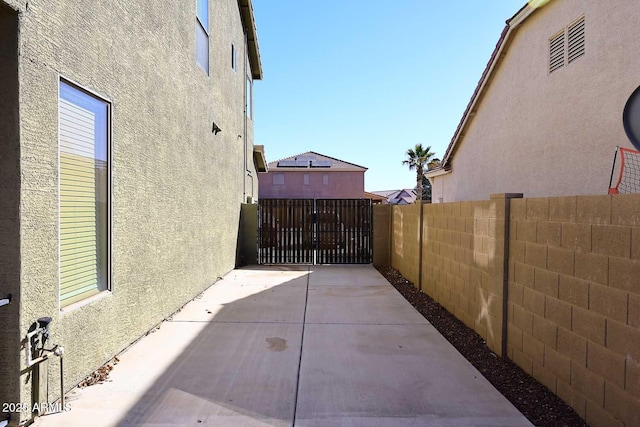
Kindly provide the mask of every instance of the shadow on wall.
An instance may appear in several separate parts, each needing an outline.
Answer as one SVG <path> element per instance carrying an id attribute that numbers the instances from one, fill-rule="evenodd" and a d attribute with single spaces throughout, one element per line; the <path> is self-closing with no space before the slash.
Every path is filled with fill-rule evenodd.
<path id="1" fill-rule="evenodd" d="M 307 266 L 290 273 L 291 279 L 274 287 L 250 285 L 243 290 L 248 296 L 225 304 L 216 312 L 214 308 L 196 300 L 189 309 L 179 313 L 171 320 L 163 324 L 162 328 L 170 328 L 179 336 L 182 329 L 191 328 L 194 321 L 207 324 L 156 381 L 152 384 L 118 424 L 118 427 L 148 425 L 193 425 L 226 422 L 232 425 L 290 425 L 294 415 L 294 407 L 304 314 L 304 301 L 308 276 Z M 283 274 L 274 267 L 267 268 L 254 267 L 243 270 L 253 270 L 262 277 Z M 253 350 L 247 353 L 247 340 Z"/>

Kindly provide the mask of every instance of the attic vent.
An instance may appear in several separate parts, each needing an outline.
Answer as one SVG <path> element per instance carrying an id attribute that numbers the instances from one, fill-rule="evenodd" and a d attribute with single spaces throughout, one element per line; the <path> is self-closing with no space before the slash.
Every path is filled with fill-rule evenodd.
<path id="1" fill-rule="evenodd" d="M 569 64 L 585 54 L 585 18 L 582 17 L 551 38 L 549 41 L 549 73 L 556 71 L 564 66 Z"/>
<path id="2" fill-rule="evenodd" d="M 576 59 L 585 54 L 585 25 L 584 16 L 568 28 L 568 63 L 572 62 Z"/>
<path id="3" fill-rule="evenodd" d="M 555 71 L 564 66 L 565 37 L 564 30 L 563 32 L 554 37 L 550 41 L 550 51 L 549 72 L 551 73 Z"/>

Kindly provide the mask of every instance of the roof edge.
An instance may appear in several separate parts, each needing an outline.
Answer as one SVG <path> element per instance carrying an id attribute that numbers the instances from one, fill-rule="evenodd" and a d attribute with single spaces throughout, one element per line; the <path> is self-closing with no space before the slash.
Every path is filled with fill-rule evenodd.
<path id="1" fill-rule="evenodd" d="M 424 173 L 424 176 L 428 178 L 432 178 L 440 176 L 451 173 L 451 168 L 450 168 L 438 167 L 440 168 L 435 168 Z"/>
<path id="2" fill-rule="evenodd" d="M 262 145 L 254 145 L 253 148 L 254 163 L 258 173 L 265 173 L 269 171 L 268 164 L 265 153 L 264 146 Z"/>
<path id="3" fill-rule="evenodd" d="M 494 70 L 503 57 L 503 50 L 507 48 L 510 37 L 514 30 L 522 24 L 536 9 L 531 7 L 527 2 L 512 18 L 508 19 L 489 60 L 474 91 L 448 147 L 442 159 L 442 165 L 445 166 L 449 161 L 452 156 L 458 141 L 461 137 L 470 117 L 475 116 L 474 108 L 483 92 L 487 83 L 491 77 Z M 433 177 L 438 175 L 429 175 Z"/>
<path id="4" fill-rule="evenodd" d="M 363 166 L 359 165 L 327 155 L 313 151 L 309 151 L 301 153 L 300 153 L 290 156 L 276 160 L 270 163 L 274 163 L 294 157 L 296 157 L 308 154 L 314 154 L 318 155 L 334 160 L 354 166 L 358 168 L 363 169 L 367 172 L 368 168 Z"/>
<path id="5" fill-rule="evenodd" d="M 238 0 L 238 4 L 242 21 L 246 36 L 247 41 L 248 53 L 252 78 L 256 80 L 260 80 L 263 78 L 263 74 L 259 48 L 256 23 L 252 4 L 252 0 Z"/>

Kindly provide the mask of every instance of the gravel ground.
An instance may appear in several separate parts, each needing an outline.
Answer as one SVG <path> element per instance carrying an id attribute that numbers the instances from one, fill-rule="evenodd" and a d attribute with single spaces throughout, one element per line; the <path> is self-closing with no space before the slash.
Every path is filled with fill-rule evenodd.
<path id="1" fill-rule="evenodd" d="M 489 349 L 482 338 L 431 298 L 425 294 L 420 292 L 396 270 L 392 268 L 378 268 L 379 272 L 486 378 L 501 393 L 536 426 L 555 426 L 579 427 L 587 426 L 586 422 L 577 415 L 575 411 L 549 390 L 512 362 L 498 356 Z"/>

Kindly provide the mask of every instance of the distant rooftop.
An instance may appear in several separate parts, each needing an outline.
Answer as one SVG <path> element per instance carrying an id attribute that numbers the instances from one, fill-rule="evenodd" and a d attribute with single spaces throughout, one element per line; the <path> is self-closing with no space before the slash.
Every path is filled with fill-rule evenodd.
<path id="1" fill-rule="evenodd" d="M 310 151 L 269 163 L 269 169 L 314 169 L 351 170 L 366 171 L 367 168 L 315 152 Z"/>

